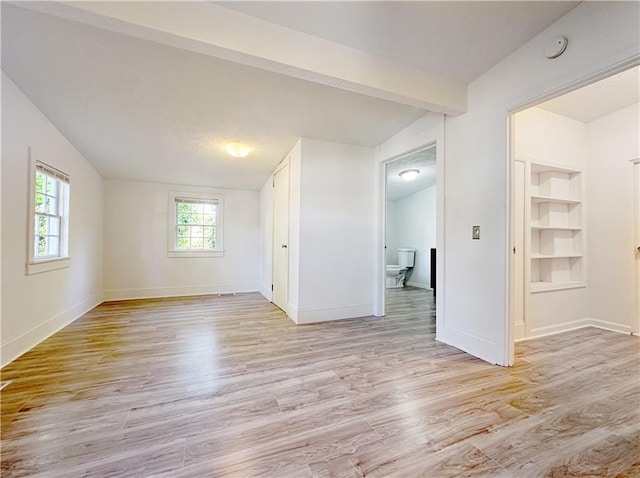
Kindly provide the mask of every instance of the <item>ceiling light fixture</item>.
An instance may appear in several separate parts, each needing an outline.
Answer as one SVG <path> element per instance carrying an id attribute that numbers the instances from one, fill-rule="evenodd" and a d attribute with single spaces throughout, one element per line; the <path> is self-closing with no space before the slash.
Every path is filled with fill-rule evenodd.
<path id="1" fill-rule="evenodd" d="M 229 154 L 235 157 L 246 157 L 252 149 L 249 146 L 243 143 L 237 142 L 232 142 L 227 144 L 226 149 Z"/>
<path id="2" fill-rule="evenodd" d="M 410 169 L 399 172 L 399 175 L 403 180 L 408 181 L 413 181 L 417 177 L 420 172 L 418 169 Z"/>

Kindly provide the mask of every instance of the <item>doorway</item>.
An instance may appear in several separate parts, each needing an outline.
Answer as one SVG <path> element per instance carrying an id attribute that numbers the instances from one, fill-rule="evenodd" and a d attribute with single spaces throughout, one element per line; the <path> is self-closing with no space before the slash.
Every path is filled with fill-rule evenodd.
<path id="1" fill-rule="evenodd" d="M 512 144 L 511 165 L 511 280 L 511 330 L 516 341 L 592 326 L 624 333 L 631 333 L 638 328 L 638 283 L 636 279 L 636 236 L 633 173 L 633 159 L 638 158 L 640 97 L 637 86 L 640 80 L 640 67 L 635 67 L 566 94 L 512 114 L 510 119 Z"/>
<path id="2" fill-rule="evenodd" d="M 401 301 L 409 303 L 411 294 L 424 296 L 424 290 L 429 291 L 429 297 L 435 308 L 434 288 L 436 287 L 436 263 L 435 259 L 437 236 L 437 195 L 436 186 L 437 174 L 436 145 L 430 145 L 385 163 L 385 238 L 384 242 L 385 288 L 385 303 L 401 297 Z"/>

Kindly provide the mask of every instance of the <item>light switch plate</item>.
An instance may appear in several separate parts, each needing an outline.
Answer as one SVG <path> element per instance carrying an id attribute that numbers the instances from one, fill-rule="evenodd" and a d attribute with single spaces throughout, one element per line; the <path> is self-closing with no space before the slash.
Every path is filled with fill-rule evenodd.
<path id="1" fill-rule="evenodd" d="M 472 226 L 472 239 L 475 240 L 479 240 L 480 238 L 480 226 Z"/>

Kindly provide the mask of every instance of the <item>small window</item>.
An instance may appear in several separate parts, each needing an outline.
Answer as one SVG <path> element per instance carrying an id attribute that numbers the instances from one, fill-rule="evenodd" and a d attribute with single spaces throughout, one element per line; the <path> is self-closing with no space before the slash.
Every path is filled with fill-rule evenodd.
<path id="1" fill-rule="evenodd" d="M 218 257 L 223 255 L 222 215 L 223 200 L 222 196 L 194 193 L 183 193 L 171 192 L 169 203 L 169 257 Z"/>
<path id="2" fill-rule="evenodd" d="M 36 160 L 33 164 L 33 178 L 31 195 L 30 220 L 30 249 L 27 270 L 28 274 L 43 272 L 68 266 L 68 241 L 70 181 L 68 175 L 49 165 Z"/>

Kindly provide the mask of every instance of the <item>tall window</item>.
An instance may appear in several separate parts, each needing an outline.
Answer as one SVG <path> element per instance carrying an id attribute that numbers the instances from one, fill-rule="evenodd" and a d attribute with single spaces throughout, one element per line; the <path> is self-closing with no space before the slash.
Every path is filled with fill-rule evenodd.
<path id="1" fill-rule="evenodd" d="M 34 266 L 46 262 L 68 258 L 69 195 L 70 183 L 68 175 L 40 161 L 35 161 L 34 166 L 32 197 L 31 222 L 30 226 L 31 246 L 29 257 L 29 265 Z M 28 268 L 29 273 L 41 272 L 53 268 L 58 268 L 64 264 L 48 268 Z"/>
<path id="2" fill-rule="evenodd" d="M 196 193 L 172 193 L 170 194 L 169 221 L 170 227 L 169 242 L 169 256 L 174 257 L 221 256 L 223 252 L 222 243 L 222 209 L 223 201 L 221 196 Z"/>

